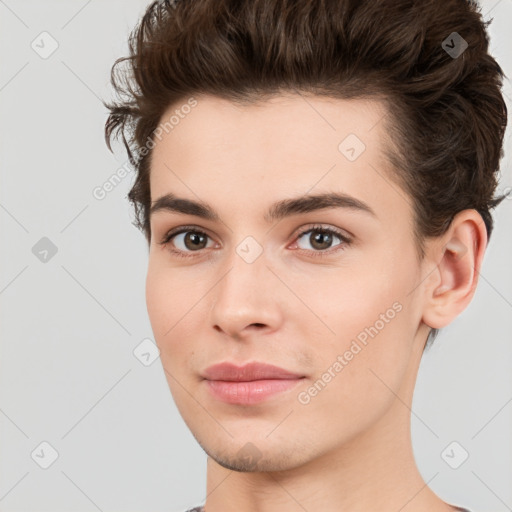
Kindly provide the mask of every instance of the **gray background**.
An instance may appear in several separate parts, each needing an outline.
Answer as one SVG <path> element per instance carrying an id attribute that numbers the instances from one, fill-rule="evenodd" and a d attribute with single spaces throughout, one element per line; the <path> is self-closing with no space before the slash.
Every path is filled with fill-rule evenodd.
<path id="1" fill-rule="evenodd" d="M 132 172 L 101 201 L 92 192 L 127 162 L 119 144 L 115 156 L 108 152 L 102 136 L 106 112 L 98 98 L 110 98 L 109 73 L 114 60 L 127 52 L 127 35 L 149 2 L 145 0 L 0 1 L 0 163 L 1 167 L 0 218 L 2 233 L 0 273 L 1 354 L 0 361 L 0 511 L 178 511 L 203 502 L 206 490 L 206 458 L 181 419 L 170 394 L 159 360 L 146 367 L 132 352 L 146 338 L 153 339 L 144 297 L 147 250 L 142 234 L 131 224 L 133 217 L 126 195 L 133 181 Z M 507 199 L 495 213 L 496 228 L 485 256 L 480 282 L 472 303 L 439 337 L 422 361 L 412 410 L 413 447 L 421 473 L 430 487 L 446 501 L 471 508 L 475 512 L 512 510 L 512 333 L 512 199 Z M 490 27 L 492 51 L 508 75 L 512 75 L 511 38 L 512 0 L 482 1 L 485 18 L 495 17 Z M 499 192 L 512 185 L 510 168 L 511 136 L 508 128 Z M 451 462 L 460 460 L 462 447 L 470 457 L 455 470 L 447 464 L 446 447 L 456 440 Z M 39 53 L 50 50 L 52 42 L 42 31 L 48 31 L 59 46 L 53 54 L 43 59 Z M 51 450 L 41 442 L 48 442 L 59 456 L 46 470 L 39 466 L 51 462 Z M 511 112 L 512 87 L 508 79 L 504 89 Z M 58 250 L 41 261 L 50 244 Z"/>

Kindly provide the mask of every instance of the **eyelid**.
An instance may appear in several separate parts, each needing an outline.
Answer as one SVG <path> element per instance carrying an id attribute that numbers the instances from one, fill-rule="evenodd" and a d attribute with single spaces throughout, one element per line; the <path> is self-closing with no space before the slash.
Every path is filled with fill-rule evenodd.
<path id="1" fill-rule="evenodd" d="M 353 236 L 345 235 L 341 229 L 336 227 L 323 225 L 318 223 L 311 226 L 299 228 L 295 233 L 293 237 L 294 239 L 293 245 L 296 247 L 300 238 L 308 233 L 315 231 L 322 232 L 326 232 L 337 237 L 341 240 L 341 243 L 324 250 L 311 250 L 299 248 L 297 250 L 301 253 L 306 252 L 310 256 L 316 258 L 326 258 L 338 255 L 339 251 L 344 251 L 347 247 L 351 245 L 353 240 Z"/>
<path id="2" fill-rule="evenodd" d="M 332 226 L 327 224 L 317 223 L 312 223 L 312 224 L 300 227 L 295 230 L 291 236 L 295 237 L 315 229 L 319 230 L 332 231 L 336 232 L 337 235 L 348 241 L 353 241 L 354 235 L 347 230 Z M 203 233 L 211 238 L 214 238 L 208 234 L 208 230 L 202 227 L 195 225 L 180 225 L 165 232 L 160 241 L 159 244 L 165 244 L 172 235 L 176 235 L 186 231 L 191 231 Z"/>
<path id="3" fill-rule="evenodd" d="M 191 231 L 196 232 L 207 235 L 208 237 L 213 239 L 213 237 L 209 235 L 208 230 L 198 226 L 194 225 L 180 225 L 165 232 L 159 243 L 160 245 L 164 245 L 170 241 L 171 237 L 185 232 Z"/>
<path id="4" fill-rule="evenodd" d="M 341 250 L 343 250 L 353 242 L 353 235 L 345 234 L 346 230 L 329 225 L 317 223 L 313 223 L 305 226 L 301 226 L 292 234 L 294 247 L 296 246 L 299 238 L 312 231 L 322 231 L 331 233 L 340 238 L 341 243 L 329 249 L 317 251 L 299 248 L 294 250 L 301 252 L 305 252 L 316 257 L 327 257 Z M 182 233 L 193 232 L 206 235 L 209 238 L 213 240 L 213 237 L 209 235 L 208 230 L 196 225 L 181 225 L 167 231 L 163 236 L 158 244 L 166 247 L 171 242 L 172 238 Z M 171 253 L 183 258 L 194 257 L 194 253 L 198 253 L 198 258 L 204 254 L 205 249 L 194 251 L 183 251 L 179 249 L 168 249 Z"/>
<path id="5" fill-rule="evenodd" d="M 351 242 L 354 237 L 353 235 L 348 233 L 347 231 L 337 227 L 326 224 L 320 223 L 313 223 L 312 225 L 306 226 L 301 227 L 296 230 L 293 235 L 294 239 L 307 233 L 311 231 L 320 231 L 331 232 L 335 234 L 343 240 L 347 242 Z"/>

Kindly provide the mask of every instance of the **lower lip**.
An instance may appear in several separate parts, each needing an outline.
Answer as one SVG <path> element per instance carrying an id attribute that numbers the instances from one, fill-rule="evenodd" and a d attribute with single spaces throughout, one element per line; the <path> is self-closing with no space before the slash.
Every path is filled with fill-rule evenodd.
<path id="1" fill-rule="evenodd" d="M 239 382 L 227 381 L 214 381 L 206 380 L 209 389 L 216 398 L 228 403 L 246 405 L 258 403 L 278 393 L 288 390 L 297 385 L 302 379 L 298 378 L 296 379 L 271 379 Z"/>

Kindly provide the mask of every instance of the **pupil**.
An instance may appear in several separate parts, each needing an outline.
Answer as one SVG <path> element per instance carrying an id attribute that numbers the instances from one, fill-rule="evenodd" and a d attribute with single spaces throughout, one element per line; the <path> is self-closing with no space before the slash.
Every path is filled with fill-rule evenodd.
<path id="1" fill-rule="evenodd" d="M 320 245 L 324 245 L 329 243 L 331 234 L 325 233 L 321 233 L 320 231 L 320 233 L 315 236 L 314 235 L 315 242 L 319 242 Z M 322 244 L 322 239 L 324 240 L 324 244 Z"/>
<path id="2" fill-rule="evenodd" d="M 202 242 L 200 240 L 202 237 L 203 236 L 197 233 L 191 233 L 193 234 L 189 234 L 189 240 L 192 240 L 192 245 L 194 245 L 196 246 Z"/>

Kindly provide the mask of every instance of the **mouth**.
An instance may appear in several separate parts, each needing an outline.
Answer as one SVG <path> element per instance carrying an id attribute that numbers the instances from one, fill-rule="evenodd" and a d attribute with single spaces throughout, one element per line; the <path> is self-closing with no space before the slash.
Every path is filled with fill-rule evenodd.
<path id="1" fill-rule="evenodd" d="M 208 367 L 202 374 L 209 391 L 214 398 L 230 404 L 247 405 L 259 403 L 273 396 L 291 389 L 304 379 L 304 375 L 286 370 L 277 366 L 254 362 L 240 367 L 229 362 L 225 362 Z"/>

